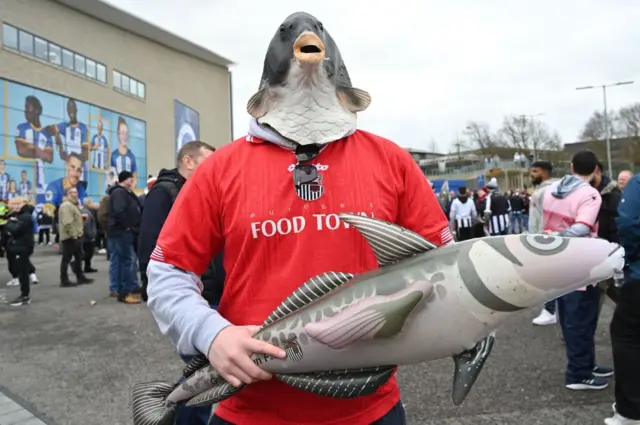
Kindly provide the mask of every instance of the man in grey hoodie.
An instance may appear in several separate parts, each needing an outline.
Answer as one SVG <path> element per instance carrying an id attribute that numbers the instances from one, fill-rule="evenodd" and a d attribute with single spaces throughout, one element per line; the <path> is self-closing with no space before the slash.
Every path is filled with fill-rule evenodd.
<path id="1" fill-rule="evenodd" d="M 565 341 L 565 346 L 568 363 L 565 378 L 565 387 L 572 390 L 601 390 L 609 386 L 606 378 L 613 375 L 613 368 L 596 365 L 595 346 L 595 335 L 599 310 L 600 291 L 597 287 L 590 285 L 557 298 L 558 317 Z M 598 162 L 594 152 L 585 150 L 576 153 L 572 159 L 571 168 L 572 174 L 564 176 L 560 181 L 551 184 L 543 200 L 543 219 L 545 234 L 573 237 L 597 237 L 598 215 L 603 201 L 597 189 L 592 186 Z M 538 244 L 549 243 L 544 237 L 539 236 Z"/>
<path id="2" fill-rule="evenodd" d="M 553 168 L 551 163 L 547 161 L 535 161 L 530 168 L 530 176 L 532 184 L 537 188 L 531 197 L 530 204 L 528 227 L 529 232 L 533 234 L 540 234 L 544 233 L 543 216 L 543 197 L 546 189 L 558 179 L 551 179 Z M 556 301 L 554 300 L 546 303 L 539 316 L 533 319 L 532 324 L 542 326 L 551 325 L 557 323 L 556 308 Z"/>

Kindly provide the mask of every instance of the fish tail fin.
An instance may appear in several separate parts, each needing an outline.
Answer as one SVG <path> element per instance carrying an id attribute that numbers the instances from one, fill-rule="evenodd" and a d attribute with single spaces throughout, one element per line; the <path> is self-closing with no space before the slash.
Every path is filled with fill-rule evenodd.
<path id="1" fill-rule="evenodd" d="M 241 390 L 247 385 L 243 384 L 239 387 L 234 387 L 221 377 L 220 377 L 214 387 L 195 396 L 188 400 L 185 405 L 191 407 L 203 406 L 215 404 L 227 399 Z"/>
<path id="2" fill-rule="evenodd" d="M 139 383 L 134 385 L 132 392 L 133 419 L 134 425 L 174 425 L 176 404 L 168 401 L 167 398 L 171 392 L 175 389 L 176 385 L 164 382 L 156 381 L 157 382 Z"/>

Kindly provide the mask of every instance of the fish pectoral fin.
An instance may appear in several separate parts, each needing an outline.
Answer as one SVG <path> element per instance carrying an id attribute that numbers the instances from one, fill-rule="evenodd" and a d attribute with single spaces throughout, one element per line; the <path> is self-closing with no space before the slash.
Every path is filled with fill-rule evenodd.
<path id="1" fill-rule="evenodd" d="M 324 297 L 335 289 L 340 287 L 345 283 L 352 279 L 354 275 L 349 273 L 335 272 L 327 272 L 322 274 L 315 276 L 310 279 L 297 289 L 276 308 L 263 323 L 263 328 L 271 324 L 288 316 L 303 307 L 311 303 Z"/>
<path id="2" fill-rule="evenodd" d="M 343 105 L 352 112 L 361 112 L 367 109 L 370 105 L 372 99 L 370 94 L 364 90 L 352 87 L 342 85 L 338 85 L 337 89 L 338 97 Z"/>
<path id="3" fill-rule="evenodd" d="M 216 385 L 212 388 L 197 395 L 188 400 L 185 405 L 188 406 L 203 406 L 215 404 L 228 398 L 240 391 L 246 386 L 244 384 L 239 387 L 235 387 L 220 378 L 220 383 Z"/>
<path id="4" fill-rule="evenodd" d="M 455 367 L 453 389 L 453 403 L 457 406 L 461 404 L 467 396 L 478 377 L 484 365 L 492 350 L 495 340 L 495 333 L 492 333 L 472 348 L 454 356 Z"/>
<path id="5" fill-rule="evenodd" d="M 362 396 L 370 395 L 376 392 L 380 386 L 386 383 L 393 375 L 397 366 L 382 366 L 376 367 L 312 373 L 288 374 L 276 374 L 276 378 L 286 384 L 298 389 L 310 392 L 319 395 L 335 398 L 352 398 Z"/>
<path id="6" fill-rule="evenodd" d="M 429 297 L 433 292 L 433 285 L 427 280 L 416 280 L 405 288 L 393 294 L 373 296 L 347 307 L 334 316 L 326 319 L 304 325 L 304 330 L 311 338 L 336 350 L 342 349 L 359 341 L 375 339 L 393 338 L 401 332 L 408 317 L 421 301 Z"/>
<path id="7" fill-rule="evenodd" d="M 384 266 L 412 256 L 437 248 L 437 246 L 418 234 L 395 224 L 384 221 L 355 214 L 345 213 L 341 213 L 339 216 L 341 220 L 357 229 L 362 235 L 374 251 L 375 255 L 380 266 Z"/>
<path id="8" fill-rule="evenodd" d="M 133 419 L 134 425 L 174 425 L 176 404 L 167 401 L 167 398 L 176 387 L 176 385 L 164 382 L 135 383 L 132 392 Z"/>
<path id="9" fill-rule="evenodd" d="M 247 111 L 252 117 L 257 118 L 263 117 L 267 113 L 266 102 L 266 89 L 260 89 L 248 100 L 247 107 Z"/>
<path id="10" fill-rule="evenodd" d="M 202 355 L 203 354 L 198 354 L 187 364 L 183 370 L 183 376 L 185 379 L 191 376 L 198 370 L 205 366 L 209 365 L 209 361 L 206 356 Z"/>

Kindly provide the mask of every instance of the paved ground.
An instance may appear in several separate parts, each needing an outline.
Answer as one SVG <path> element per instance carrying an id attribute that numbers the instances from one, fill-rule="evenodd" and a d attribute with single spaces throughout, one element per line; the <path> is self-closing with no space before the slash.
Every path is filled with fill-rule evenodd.
<path id="1" fill-rule="evenodd" d="M 181 372 L 181 365 L 168 341 L 160 335 L 152 318 L 145 306 L 124 306 L 107 297 L 107 262 L 102 259 L 95 262 L 99 271 L 96 284 L 86 287 L 63 289 L 58 287 L 59 257 L 48 248 L 34 259 L 42 283 L 33 289 L 33 303 L 25 308 L 16 308 L 0 303 L 0 425 L 8 425 L 7 405 L 15 412 L 22 406 L 49 425 L 131 425 L 129 393 L 134 382 L 175 377 Z M 534 328 L 529 322 L 536 312 L 529 312 L 500 329 L 492 356 L 463 407 L 456 408 L 451 404 L 452 360 L 404 368 L 399 376 L 410 425 L 494 425 L 498 424 L 547 425 L 571 424 L 582 425 L 600 424 L 610 412 L 613 395 L 611 389 L 595 393 L 573 393 L 563 388 L 563 349 L 558 328 Z M 608 331 L 612 308 L 605 304 L 597 337 L 597 349 L 601 360 L 607 364 L 611 359 Z M 9 276 L 3 258 L 0 265 L 0 295 Z M 7 288 L 7 299 L 18 295 L 17 288 Z M 19 425 L 42 425 L 33 418 Z"/>

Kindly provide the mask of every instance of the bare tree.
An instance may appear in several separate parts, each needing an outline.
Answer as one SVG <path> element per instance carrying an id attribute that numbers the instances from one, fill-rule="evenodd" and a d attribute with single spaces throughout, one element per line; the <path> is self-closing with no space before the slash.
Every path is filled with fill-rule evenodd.
<path id="1" fill-rule="evenodd" d="M 439 153 L 439 147 L 437 141 L 433 138 L 431 138 L 429 142 L 428 147 L 429 152 L 434 153 Z"/>
<path id="2" fill-rule="evenodd" d="M 502 127 L 498 133 L 499 139 L 502 146 L 515 149 L 527 155 L 532 154 L 535 158 L 540 150 L 547 150 L 554 149 L 561 142 L 558 136 L 553 134 L 547 124 L 541 121 L 523 116 L 508 116 L 504 118 Z"/>
<path id="3" fill-rule="evenodd" d="M 595 111 L 586 122 L 579 136 L 579 141 L 583 141 L 606 140 L 606 130 L 604 114 L 600 111 Z M 612 111 L 607 113 L 608 117 L 609 133 L 611 138 L 617 137 L 621 133 L 619 112 L 615 111 Z"/>
<path id="4" fill-rule="evenodd" d="M 490 130 L 489 126 L 487 124 L 473 121 L 469 121 L 466 126 L 464 134 L 469 145 L 477 149 L 483 154 L 489 154 L 493 148 L 498 146 L 497 138 L 495 136 Z"/>
<path id="5" fill-rule="evenodd" d="M 620 109 L 617 115 L 619 120 L 618 126 L 619 128 L 620 136 L 631 137 L 640 137 L 640 103 L 635 103 Z"/>

